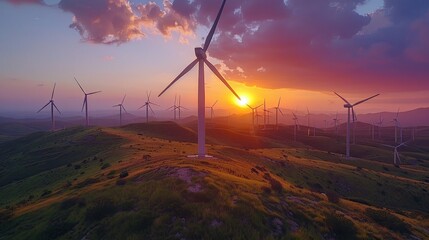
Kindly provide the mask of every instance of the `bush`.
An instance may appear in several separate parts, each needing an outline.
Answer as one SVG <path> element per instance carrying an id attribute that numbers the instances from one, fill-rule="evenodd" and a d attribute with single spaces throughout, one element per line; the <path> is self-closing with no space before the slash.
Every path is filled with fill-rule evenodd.
<path id="1" fill-rule="evenodd" d="M 87 209 L 86 212 L 86 219 L 89 221 L 97 221 L 114 214 L 116 210 L 116 207 L 114 203 L 111 199 L 107 198 L 99 198 L 95 200 L 94 200 Z"/>
<path id="2" fill-rule="evenodd" d="M 125 185 L 126 184 L 126 180 L 124 179 L 119 179 L 116 181 L 116 185 L 121 186 Z"/>
<path id="3" fill-rule="evenodd" d="M 125 170 L 120 173 L 119 178 L 124 178 L 128 176 L 128 172 L 129 171 Z"/>
<path id="4" fill-rule="evenodd" d="M 345 217 L 332 214 L 328 214 L 326 217 L 326 224 L 329 230 L 335 234 L 336 239 L 356 239 L 356 236 L 357 230 L 353 222 Z"/>
<path id="5" fill-rule="evenodd" d="M 59 221 L 57 222 L 53 222 L 48 225 L 43 234 L 43 238 L 48 239 L 56 239 L 61 236 L 73 229 L 73 227 L 77 224 L 75 223 L 63 221 Z"/>
<path id="6" fill-rule="evenodd" d="M 277 192 L 280 193 L 283 189 L 283 188 L 280 182 L 273 178 L 270 178 L 269 181 L 272 190 Z"/>
<path id="7" fill-rule="evenodd" d="M 109 163 L 104 163 L 101 167 L 101 169 L 105 169 L 111 166 Z"/>
<path id="8" fill-rule="evenodd" d="M 77 197 L 74 197 L 67 199 L 62 202 L 61 201 L 60 208 L 63 209 L 68 209 L 76 205 L 80 206 L 80 207 L 85 205 L 85 199 L 84 199 Z"/>
<path id="9" fill-rule="evenodd" d="M 391 230 L 394 231 L 402 233 L 408 233 L 410 232 L 409 227 L 409 225 L 405 223 L 400 219 L 394 215 L 386 211 L 382 210 L 377 210 L 369 208 L 368 207 L 364 213 L 378 224 Z"/>

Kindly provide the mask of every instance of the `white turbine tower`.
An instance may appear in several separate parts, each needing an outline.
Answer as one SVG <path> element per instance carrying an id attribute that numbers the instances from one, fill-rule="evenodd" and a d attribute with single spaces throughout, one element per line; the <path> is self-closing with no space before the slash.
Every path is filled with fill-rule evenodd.
<path id="1" fill-rule="evenodd" d="M 122 110 L 126 111 L 124 112 L 127 113 L 127 112 L 123 105 L 126 95 L 125 94 L 121 102 L 121 103 L 118 104 L 111 107 L 119 107 L 120 122 L 120 126 L 122 126 Z"/>
<path id="2" fill-rule="evenodd" d="M 218 23 L 225 4 L 227 0 L 223 0 L 221 7 L 217 15 L 214 23 L 205 41 L 203 48 L 199 47 L 195 48 L 196 59 L 192 62 L 158 95 L 160 96 L 177 81 L 183 76 L 191 70 L 197 63 L 199 64 L 198 85 L 198 157 L 202 158 L 206 156 L 205 141 L 205 90 L 204 67 L 205 63 L 211 70 L 230 90 L 240 101 L 241 99 L 219 72 L 213 64 L 208 61 L 206 53 L 211 41 Z"/>
<path id="3" fill-rule="evenodd" d="M 218 100 L 216 100 L 214 104 L 208 107 L 205 107 L 211 110 L 210 111 L 210 117 L 212 120 L 214 113 L 214 106 L 217 104 Z"/>
<path id="4" fill-rule="evenodd" d="M 307 133 L 309 137 L 310 135 L 310 113 L 308 107 L 307 108 Z"/>
<path id="5" fill-rule="evenodd" d="M 276 111 L 276 129 L 278 129 L 278 112 L 280 112 L 282 116 L 283 115 L 284 115 L 282 111 L 281 110 L 280 106 L 281 96 L 278 101 L 278 105 L 275 107 L 274 108 Z"/>
<path id="6" fill-rule="evenodd" d="M 263 112 L 264 110 L 263 118 L 264 116 L 264 129 L 266 129 L 266 125 L 269 124 L 269 116 L 270 112 L 266 107 L 266 102 L 264 98 L 264 104 L 263 102 L 264 107 Z"/>
<path id="7" fill-rule="evenodd" d="M 87 128 L 89 125 L 88 107 L 88 96 L 91 95 L 101 92 L 102 91 L 98 91 L 87 93 L 86 93 L 76 78 L 74 77 L 75 80 L 78 85 L 84 94 L 84 99 L 81 112 L 85 108 L 86 125 Z"/>
<path id="8" fill-rule="evenodd" d="M 51 98 L 46 105 L 45 105 L 39 110 L 36 112 L 39 113 L 41 111 L 50 104 L 51 106 L 51 131 L 54 131 L 55 129 L 54 109 L 55 108 L 61 115 L 61 113 L 55 104 L 53 99 L 56 85 L 56 83 L 54 83 L 53 92 L 52 90 Z"/>
<path id="9" fill-rule="evenodd" d="M 155 114 L 151 106 L 151 105 L 160 106 L 158 105 L 157 104 L 150 101 L 151 92 L 146 92 L 147 98 L 147 99 L 144 105 L 143 105 L 139 108 L 137 109 L 140 109 L 144 107 L 146 108 L 146 123 L 150 122 L 149 121 L 149 109 L 151 110 L 152 114 Z"/>
<path id="10" fill-rule="evenodd" d="M 353 115 L 353 119 L 355 115 L 354 112 L 354 108 L 355 106 L 367 101 L 379 95 L 380 94 L 378 94 L 357 102 L 353 104 L 349 103 L 346 99 L 339 95 L 338 93 L 334 92 L 337 96 L 341 98 L 346 104 L 344 104 L 344 108 L 347 108 L 348 110 L 347 130 L 346 135 L 346 158 L 349 158 L 350 156 L 350 114 L 352 110 Z"/>

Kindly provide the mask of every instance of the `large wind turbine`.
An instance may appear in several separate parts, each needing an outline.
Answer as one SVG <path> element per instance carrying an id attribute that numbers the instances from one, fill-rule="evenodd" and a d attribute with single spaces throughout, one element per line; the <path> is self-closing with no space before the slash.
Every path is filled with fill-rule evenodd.
<path id="1" fill-rule="evenodd" d="M 219 72 L 213 64 L 208 61 L 206 53 L 211 41 L 225 4 L 226 0 L 223 0 L 221 7 L 218 13 L 214 23 L 205 41 L 203 48 L 199 47 L 195 48 L 196 59 L 192 62 L 158 95 L 160 96 L 177 81 L 183 76 L 191 70 L 197 63 L 199 64 L 198 85 L 198 157 L 206 157 L 205 140 L 205 90 L 204 67 L 205 63 L 211 70 L 226 86 L 240 101 L 241 99 Z"/>
<path id="2" fill-rule="evenodd" d="M 284 115 L 282 111 L 281 110 L 280 106 L 281 96 L 278 101 L 278 105 L 275 107 L 274 108 L 276 111 L 276 129 L 278 129 L 278 112 L 280 112 L 282 116 L 283 115 Z"/>
<path id="3" fill-rule="evenodd" d="M 53 131 L 55 130 L 55 126 L 54 111 L 54 107 L 61 115 L 61 113 L 55 104 L 53 99 L 56 85 L 56 83 L 54 83 L 53 92 L 52 90 L 51 98 L 46 105 L 45 105 L 39 110 L 36 112 L 39 113 L 41 111 L 50 104 L 51 106 L 51 125 L 52 123 L 51 130 Z"/>
<path id="4" fill-rule="evenodd" d="M 348 110 L 347 130 L 346 137 L 346 158 L 349 158 L 350 156 L 350 114 L 352 110 L 353 115 L 353 119 L 355 115 L 354 112 L 354 107 L 375 97 L 379 95 L 380 94 L 378 94 L 357 102 L 353 104 L 349 103 L 346 99 L 339 95 L 338 93 L 334 92 L 337 96 L 341 98 L 346 104 L 344 104 L 344 108 L 347 108 Z"/>
<path id="5" fill-rule="evenodd" d="M 122 110 L 124 110 L 127 114 L 127 112 L 123 105 L 126 95 L 125 94 L 121 102 L 121 103 L 118 104 L 111 107 L 119 107 L 120 115 L 120 126 L 122 126 Z"/>
<path id="6" fill-rule="evenodd" d="M 149 121 L 149 108 L 153 114 L 155 114 L 151 106 L 151 105 L 160 106 L 158 105 L 157 104 L 150 101 L 151 92 L 146 92 L 147 98 L 147 99 L 144 105 L 143 105 L 138 109 L 140 109 L 144 107 L 146 107 L 146 123 L 150 122 Z"/>
<path id="7" fill-rule="evenodd" d="M 216 100 L 214 104 L 208 107 L 205 107 L 211 110 L 210 111 L 210 117 L 212 120 L 214 113 L 214 106 L 217 104 L 218 100 Z"/>
<path id="8" fill-rule="evenodd" d="M 84 99 L 81 112 L 85 107 L 86 124 L 87 128 L 89 126 L 89 122 L 88 109 L 88 96 L 91 95 L 101 92 L 102 91 L 98 91 L 87 93 L 86 93 L 76 78 L 74 77 L 75 80 L 78 85 L 84 94 Z"/>

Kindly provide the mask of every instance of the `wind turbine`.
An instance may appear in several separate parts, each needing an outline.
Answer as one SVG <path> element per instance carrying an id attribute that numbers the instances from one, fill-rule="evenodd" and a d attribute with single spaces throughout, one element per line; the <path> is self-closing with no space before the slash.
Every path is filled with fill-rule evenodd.
<path id="1" fill-rule="evenodd" d="M 179 94 L 179 98 L 178 105 L 176 107 L 178 110 L 178 115 L 180 121 L 181 118 L 181 109 L 183 109 L 188 110 L 188 109 L 182 106 L 181 105 L 181 97 Z"/>
<path id="2" fill-rule="evenodd" d="M 177 106 L 176 104 L 177 100 L 177 96 L 175 96 L 174 103 L 173 105 L 166 109 L 169 110 L 171 109 L 173 111 L 174 121 L 176 121 L 176 112 Z"/>
<path id="3" fill-rule="evenodd" d="M 294 114 L 296 113 L 292 112 L 293 116 L 293 118 L 292 118 L 294 121 L 294 140 L 296 141 L 297 132 L 297 128 L 299 128 L 299 124 L 298 117 Z"/>
<path id="4" fill-rule="evenodd" d="M 227 0 L 223 0 L 221 7 L 218 13 L 214 23 L 205 41 L 203 48 L 199 47 L 195 48 L 196 59 L 192 62 L 158 95 L 160 96 L 177 81 L 183 76 L 187 73 L 198 63 L 199 67 L 198 82 L 198 157 L 206 157 L 205 140 L 205 90 L 204 67 L 205 63 L 211 70 L 226 86 L 240 101 L 241 99 L 219 72 L 213 64 L 208 61 L 206 53 L 211 41 L 218 23 L 225 4 Z"/>
<path id="5" fill-rule="evenodd" d="M 309 137 L 310 135 L 310 113 L 308 107 L 307 108 L 307 131 Z"/>
<path id="6" fill-rule="evenodd" d="M 338 93 L 334 92 L 337 96 L 341 98 L 346 104 L 344 104 L 344 108 L 347 108 L 348 110 L 347 130 L 346 135 L 346 158 L 349 158 L 350 156 L 350 110 L 351 110 L 353 114 L 353 119 L 355 115 L 354 112 L 354 107 L 375 97 L 379 95 L 380 94 L 377 94 L 368 98 L 364 99 L 353 104 L 349 103 L 346 99 L 339 95 Z"/>
<path id="7" fill-rule="evenodd" d="M 281 96 L 278 101 L 278 103 L 277 107 L 274 107 L 274 108 L 276 111 L 276 129 L 278 129 L 278 112 L 280 112 L 282 116 L 283 115 L 284 115 L 282 111 L 281 110 L 280 106 Z"/>
<path id="8" fill-rule="evenodd" d="M 39 113 L 41 111 L 50 104 L 51 106 L 51 125 L 52 123 L 51 130 L 53 131 L 55 130 L 55 126 L 54 111 L 54 107 L 61 115 L 61 113 L 55 104 L 53 99 L 56 85 L 56 83 L 54 83 L 53 92 L 52 90 L 51 98 L 46 105 L 45 105 L 39 110 L 36 112 Z"/>
<path id="9" fill-rule="evenodd" d="M 399 166 L 399 163 L 401 163 L 400 156 L 398 152 L 398 148 L 400 148 L 402 146 L 407 145 L 405 144 L 409 142 L 409 141 L 401 143 L 399 145 L 393 146 L 391 145 L 387 145 L 383 144 L 383 146 L 385 146 L 390 147 L 394 149 L 393 156 L 393 162 L 395 166 Z"/>
<path id="10" fill-rule="evenodd" d="M 160 106 L 158 105 L 157 104 L 150 101 L 151 92 L 146 92 L 147 98 L 147 99 L 144 105 L 143 105 L 139 108 L 137 109 L 140 109 L 144 107 L 146 107 L 146 123 L 150 122 L 149 121 L 149 108 L 153 114 L 155 114 L 151 106 L 151 105 Z"/>
<path id="11" fill-rule="evenodd" d="M 217 104 L 218 100 L 216 100 L 214 104 L 211 106 L 205 108 L 211 109 L 210 110 L 210 117 L 212 120 L 214 113 L 214 106 Z"/>
<path id="12" fill-rule="evenodd" d="M 334 119 L 333 119 L 335 127 L 336 135 L 338 135 L 338 125 L 339 121 L 338 116 L 338 112 L 337 112 Z"/>
<path id="13" fill-rule="evenodd" d="M 266 108 L 266 102 L 264 98 L 264 110 L 263 108 L 264 113 L 263 118 L 264 116 L 264 129 L 266 129 L 266 125 L 269 124 L 269 115 L 270 111 Z"/>
<path id="14" fill-rule="evenodd" d="M 256 117 L 257 126 L 259 122 L 258 121 L 258 116 L 257 109 L 263 105 L 263 104 L 258 105 L 260 106 L 252 107 L 248 104 L 246 104 L 252 111 L 252 122 L 254 129 L 255 127 L 255 119 Z"/>
<path id="15" fill-rule="evenodd" d="M 399 115 L 399 107 L 396 115 L 397 116 L 393 118 L 393 122 L 395 123 L 395 143 L 398 143 L 398 136 L 397 136 L 398 129 L 399 127 L 400 135 L 400 142 L 402 142 L 402 128 L 400 126 L 399 117 L 398 119 Z"/>
<path id="16" fill-rule="evenodd" d="M 91 95 L 101 92 L 102 91 L 98 91 L 87 93 L 86 93 L 76 78 L 74 77 L 75 80 L 78 85 L 84 94 L 84 99 L 81 112 L 85 108 L 86 123 L 86 127 L 90 126 L 89 125 L 88 107 L 88 96 Z"/>
<path id="17" fill-rule="evenodd" d="M 381 138 L 381 129 L 383 122 L 384 118 L 383 120 L 381 113 L 380 114 L 379 121 L 377 122 L 378 128 L 378 136 L 380 140 Z"/>
<path id="18" fill-rule="evenodd" d="M 118 104 L 111 107 L 119 107 L 120 117 L 120 126 L 122 126 L 122 110 L 126 111 L 124 112 L 127 113 L 127 112 L 123 105 L 126 95 L 125 94 L 121 102 L 121 103 Z"/>

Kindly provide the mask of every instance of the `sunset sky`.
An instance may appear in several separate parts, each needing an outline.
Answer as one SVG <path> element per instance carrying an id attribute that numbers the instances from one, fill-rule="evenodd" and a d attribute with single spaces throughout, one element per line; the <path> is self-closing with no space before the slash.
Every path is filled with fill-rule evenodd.
<path id="1" fill-rule="evenodd" d="M 281 95 L 283 108 L 305 110 L 307 106 L 315 112 L 344 111 L 342 101 L 331 92 L 335 91 L 354 102 L 380 92 L 379 97 L 359 106 L 359 112 L 369 112 L 405 110 L 429 106 L 429 0 L 423 0 L 253 0 L 227 0 L 216 34 L 208 51 L 210 61 L 218 67 L 239 95 L 246 95 L 252 105 L 261 104 L 265 96 L 268 106 L 273 107 Z M 88 92 L 102 90 L 101 94 L 90 96 L 90 108 L 100 110 L 110 109 L 127 94 L 124 106 L 133 111 L 144 104 L 146 91 L 152 91 L 152 100 L 166 108 L 173 104 L 174 95 L 181 95 L 183 105 L 196 109 L 197 83 L 197 70 L 195 69 L 177 83 L 162 97 L 156 97 L 195 57 L 194 47 L 201 46 L 219 8 L 222 0 L 127 1 L 119 0 L 0 0 L 0 114 L 12 111 L 36 111 L 48 101 L 55 81 L 57 85 L 55 102 L 62 111 L 80 111 L 83 97 L 73 78 L 77 78 Z M 219 99 L 218 108 L 240 111 L 228 89 L 206 69 L 206 106 Z"/>

